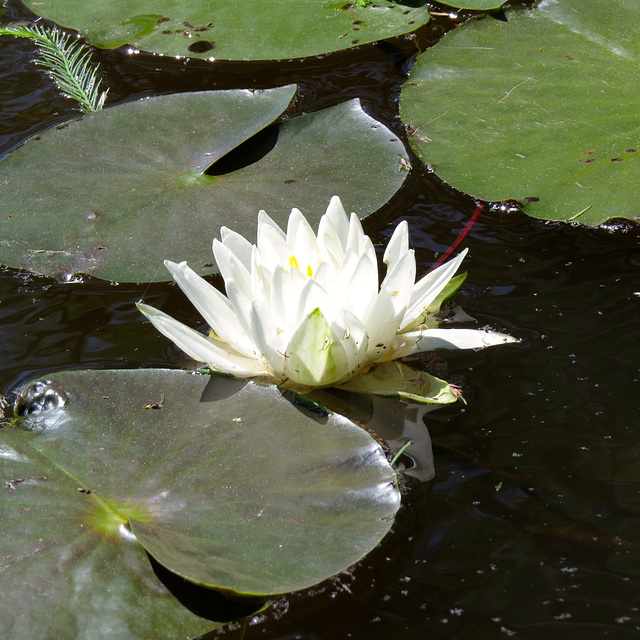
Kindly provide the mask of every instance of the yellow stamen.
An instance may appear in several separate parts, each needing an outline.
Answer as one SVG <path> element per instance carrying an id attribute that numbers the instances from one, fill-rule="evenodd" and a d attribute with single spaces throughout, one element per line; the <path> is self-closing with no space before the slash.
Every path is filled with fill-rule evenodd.
<path id="1" fill-rule="evenodd" d="M 313 273 L 312 269 L 310 265 L 308 265 L 307 268 L 307 273 L 308 277 L 312 277 Z"/>
<path id="2" fill-rule="evenodd" d="M 290 266 L 294 266 L 299 269 L 300 269 L 298 262 L 295 256 L 296 255 L 290 255 L 289 260 L 289 264 Z"/>
<path id="3" fill-rule="evenodd" d="M 211 328 L 208 335 L 211 339 L 222 342 L 226 342 L 220 338 Z"/>

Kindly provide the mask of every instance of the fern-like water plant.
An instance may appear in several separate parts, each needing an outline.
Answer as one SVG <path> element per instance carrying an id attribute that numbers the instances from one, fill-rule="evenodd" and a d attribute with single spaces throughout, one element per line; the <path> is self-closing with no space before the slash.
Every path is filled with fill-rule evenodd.
<path id="1" fill-rule="evenodd" d="M 56 28 L 47 29 L 35 24 L 28 25 L 0 25 L 0 35 L 30 38 L 38 47 L 39 59 L 35 62 L 45 68 L 48 74 L 66 96 L 78 102 L 81 110 L 87 114 L 97 112 L 103 108 L 109 90 L 100 91 L 102 81 L 97 78 L 98 65 L 91 64 L 91 52 L 86 45 Z"/>

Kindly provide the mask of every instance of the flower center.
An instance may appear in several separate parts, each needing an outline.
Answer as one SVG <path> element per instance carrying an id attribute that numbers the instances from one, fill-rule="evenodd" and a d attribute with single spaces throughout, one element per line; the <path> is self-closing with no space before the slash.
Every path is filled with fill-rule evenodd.
<path id="1" fill-rule="evenodd" d="M 297 259 L 295 255 L 291 254 L 289 257 L 289 263 L 290 267 L 294 267 L 301 271 L 303 271 L 300 267 Z M 313 271 L 311 265 L 307 264 L 306 269 L 306 274 L 309 278 L 313 276 Z"/>

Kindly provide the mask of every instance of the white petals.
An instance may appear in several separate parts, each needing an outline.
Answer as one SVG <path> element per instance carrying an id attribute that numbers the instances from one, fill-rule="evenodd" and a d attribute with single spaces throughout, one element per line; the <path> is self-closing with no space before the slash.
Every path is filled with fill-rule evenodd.
<path id="1" fill-rule="evenodd" d="M 410 332 L 402 335 L 408 340 L 416 338 L 415 344 L 405 355 L 440 349 L 479 349 L 502 344 L 519 342 L 517 338 L 504 334 L 485 330 L 463 329 L 428 329 L 421 331 Z"/>
<path id="2" fill-rule="evenodd" d="M 467 248 L 454 259 L 449 261 L 430 272 L 414 285 L 410 303 L 400 327 L 401 331 L 413 323 L 434 300 L 455 274 L 467 253 Z"/>
<path id="3" fill-rule="evenodd" d="M 414 353 L 436 349 L 478 348 L 518 341 L 509 336 L 483 330 L 461 329 L 425 329 L 423 325 L 426 309 L 431 315 L 445 295 L 443 291 L 463 261 L 466 251 L 415 282 L 416 266 L 414 251 L 409 248 L 409 227 L 405 220 L 394 230 L 382 257 L 387 269 L 381 286 L 378 280 L 378 257 L 370 238 L 365 235 L 359 218 L 354 212 L 348 217 L 339 198 L 334 196 L 319 224 L 317 235 L 299 209 L 292 209 L 285 232 L 263 211 L 259 212 L 256 245 L 224 226 L 212 246 L 217 265 L 225 282 L 226 297 L 184 263 L 165 262 L 172 276 L 212 329 L 207 337 L 148 305 L 137 305 L 158 329 L 192 357 L 221 372 L 244 378 L 257 378 L 306 392 L 312 388 L 332 385 L 384 395 L 394 395 L 421 402 L 452 402 L 456 396 L 446 383 L 392 361 Z"/>
<path id="4" fill-rule="evenodd" d="M 177 346 L 194 359 L 208 364 L 217 371 L 241 377 L 255 377 L 266 373 L 264 365 L 258 360 L 245 357 L 235 353 L 221 342 L 219 347 L 215 341 L 186 326 L 160 311 L 150 306 L 138 303 L 137 307 L 154 325 L 161 333 L 173 341 Z"/>
<path id="5" fill-rule="evenodd" d="M 220 292 L 189 268 L 186 262 L 176 263 L 165 261 L 165 265 L 170 272 L 174 279 L 218 337 L 223 341 L 228 343 L 241 353 L 250 357 L 254 354 L 253 344 L 239 325 L 236 315 L 227 297 Z"/>
<path id="6" fill-rule="evenodd" d="M 236 232 L 225 227 L 221 227 L 220 234 L 222 243 L 229 248 L 232 253 L 237 256 L 248 270 L 250 266 L 253 245 L 245 238 Z"/>
<path id="7" fill-rule="evenodd" d="M 264 265 L 272 270 L 277 265 L 281 265 L 285 268 L 289 266 L 289 252 L 286 238 L 281 230 L 267 224 L 264 224 L 259 227 L 257 245 L 261 260 Z"/>
<path id="8" fill-rule="evenodd" d="M 365 324 L 369 330 L 370 338 L 369 355 L 375 361 L 387 351 L 398 330 L 411 294 L 415 273 L 415 260 L 412 251 L 403 255 L 385 279 L 375 302 L 365 318 Z"/>
<path id="9" fill-rule="evenodd" d="M 325 215 L 328 220 L 330 220 L 338 236 L 341 240 L 343 250 L 346 249 L 346 240 L 348 235 L 349 219 L 339 197 L 333 196 L 326 211 Z"/>
<path id="10" fill-rule="evenodd" d="M 409 241 L 408 224 L 406 220 L 402 220 L 393 233 L 391 238 L 388 243 L 384 253 L 383 262 L 388 265 L 388 269 L 391 269 L 396 262 L 405 254 L 409 251 Z"/>

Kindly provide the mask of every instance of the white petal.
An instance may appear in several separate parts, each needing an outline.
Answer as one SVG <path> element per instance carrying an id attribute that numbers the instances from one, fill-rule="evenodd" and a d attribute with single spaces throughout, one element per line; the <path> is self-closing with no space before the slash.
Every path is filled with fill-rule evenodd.
<path id="1" fill-rule="evenodd" d="M 250 269 L 252 249 L 252 244 L 240 234 L 223 226 L 220 231 L 220 235 L 222 243 L 229 248 L 230 251 L 237 256 L 247 269 Z"/>
<path id="2" fill-rule="evenodd" d="M 249 323 L 251 330 L 251 336 L 261 354 L 267 362 L 273 375 L 282 379 L 283 375 L 284 356 L 288 341 L 283 334 L 278 332 L 268 307 L 259 301 L 254 301 L 251 306 L 249 317 Z"/>
<path id="3" fill-rule="evenodd" d="M 257 237 L 259 238 L 261 234 L 261 227 L 265 226 L 269 226 L 273 228 L 273 230 L 277 232 L 281 235 L 283 239 L 286 239 L 286 235 L 282 229 L 273 220 L 264 210 L 260 210 L 258 216 L 258 232 Z"/>
<path id="4" fill-rule="evenodd" d="M 254 245 L 252 254 L 251 275 L 250 285 L 253 298 L 265 301 L 269 300 L 271 295 L 271 269 L 262 263 L 262 257 L 258 249 Z"/>
<path id="5" fill-rule="evenodd" d="M 293 317 L 293 325 L 294 329 L 299 326 L 306 316 L 316 308 L 320 308 L 321 312 L 329 323 L 336 317 L 336 305 L 330 295 L 316 282 L 307 277 L 298 297 L 297 304 Z"/>
<path id="6" fill-rule="evenodd" d="M 289 261 L 290 251 L 284 233 L 278 228 L 268 224 L 262 224 L 258 230 L 258 242 L 257 246 L 262 262 L 272 271 L 278 263 L 288 269 Z"/>
<path id="7" fill-rule="evenodd" d="M 378 295 L 378 273 L 377 262 L 370 259 L 367 254 L 359 256 L 349 256 L 342 270 L 336 277 L 337 285 L 332 291 L 337 303 L 349 310 L 362 320 L 367 316 Z"/>
<path id="8" fill-rule="evenodd" d="M 365 319 L 364 323 L 369 334 L 369 354 L 372 360 L 376 360 L 388 350 L 397 332 L 411 294 L 411 289 L 415 275 L 415 260 L 412 251 L 402 256 L 387 276 L 375 301 Z"/>
<path id="9" fill-rule="evenodd" d="M 190 328 L 164 313 L 148 305 L 138 303 L 137 307 L 153 324 L 161 333 L 173 341 L 177 346 L 194 359 L 208 364 L 217 371 L 241 377 L 253 377 L 267 373 L 264 361 L 245 357 L 235 352 L 225 343 L 219 343 Z"/>
<path id="10" fill-rule="evenodd" d="M 398 224 L 393 233 L 391 238 L 388 243 L 384 253 L 383 262 L 388 265 L 388 270 L 406 253 L 409 251 L 409 235 L 408 224 L 406 220 L 404 220 Z"/>
<path id="11" fill-rule="evenodd" d="M 377 264 L 378 261 L 376 252 L 373 244 L 369 237 L 365 236 L 358 255 L 366 255 L 372 263 Z"/>
<path id="12" fill-rule="evenodd" d="M 400 332 L 404 328 L 412 324 L 435 299 L 455 274 L 467 253 L 467 248 L 455 258 L 447 262 L 424 276 L 419 282 L 414 285 L 412 295 L 406 312 L 400 327 Z"/>
<path id="13" fill-rule="evenodd" d="M 345 309 L 340 309 L 335 319 L 331 324 L 331 328 L 334 334 L 340 341 L 346 357 L 348 370 L 341 380 L 347 380 L 359 374 L 366 366 L 369 362 L 368 353 L 368 344 L 369 338 L 365 327 L 356 316 Z"/>
<path id="14" fill-rule="evenodd" d="M 237 285 L 245 291 L 245 295 L 252 297 L 251 290 L 251 277 L 250 270 L 242 264 L 242 262 L 232 253 L 228 247 L 216 239 L 213 240 L 213 250 L 215 258 L 226 285 L 227 280 L 231 279 L 235 280 Z"/>
<path id="15" fill-rule="evenodd" d="M 218 337 L 239 352 L 251 358 L 255 350 L 254 345 L 242 329 L 230 302 L 227 297 L 189 268 L 186 262 L 176 263 L 165 261 L 165 265 L 176 282 Z"/>
<path id="16" fill-rule="evenodd" d="M 317 240 L 318 246 L 324 260 L 331 263 L 334 269 L 338 270 L 345 260 L 344 247 L 337 231 L 329 216 L 325 214 L 321 218 L 318 229 Z"/>
<path id="17" fill-rule="evenodd" d="M 367 240 L 373 249 L 373 246 L 369 238 L 364 233 L 360 220 L 356 214 L 352 212 L 349 222 L 349 228 L 347 242 L 345 249 L 346 254 L 354 253 L 357 255 L 364 253 L 367 246 Z"/>
<path id="18" fill-rule="evenodd" d="M 308 228 L 307 234 L 310 231 L 312 235 L 314 235 L 309 223 L 299 209 L 294 207 L 291 211 L 287 222 L 286 239 L 290 250 L 295 249 L 295 240 L 298 233 L 298 229 L 301 225 Z"/>
<path id="19" fill-rule="evenodd" d="M 340 241 L 344 253 L 346 248 L 349 231 L 349 218 L 346 213 L 339 196 L 333 196 L 324 215 L 330 220 Z"/>
<path id="20" fill-rule="evenodd" d="M 311 275 L 307 268 L 310 264 L 311 270 L 315 269 L 316 264 L 319 257 L 319 249 L 316 236 L 309 223 L 299 210 L 293 209 L 290 216 L 287 231 L 287 242 L 290 254 L 297 260 L 297 265 L 305 275 Z"/>
<path id="21" fill-rule="evenodd" d="M 306 281 L 296 270 L 290 275 L 282 266 L 277 266 L 272 274 L 270 307 L 275 328 L 275 330 L 281 333 L 286 342 L 293 331 L 295 327 L 293 317 L 298 304 L 298 300 L 303 287 Z"/>
<path id="22" fill-rule="evenodd" d="M 249 316 L 254 299 L 252 292 L 247 297 L 244 286 L 238 286 L 237 281 L 231 278 L 225 282 L 227 295 L 234 310 L 241 330 L 251 339 L 251 325 L 249 321 Z M 256 347 L 256 356 L 259 355 Z"/>
<path id="23" fill-rule="evenodd" d="M 332 291 L 332 295 L 337 303 L 337 292 L 332 288 L 340 285 L 337 281 L 337 275 L 331 264 L 323 261 L 319 263 L 313 273 L 312 279 L 324 289 Z"/>
<path id="24" fill-rule="evenodd" d="M 406 355 L 439 349 L 477 349 L 509 343 L 518 343 L 518 339 L 506 334 L 484 330 L 464 329 L 427 329 L 422 331 L 418 331 L 401 334 L 398 338 L 412 339 L 417 338 L 415 345 L 408 351 Z"/>

